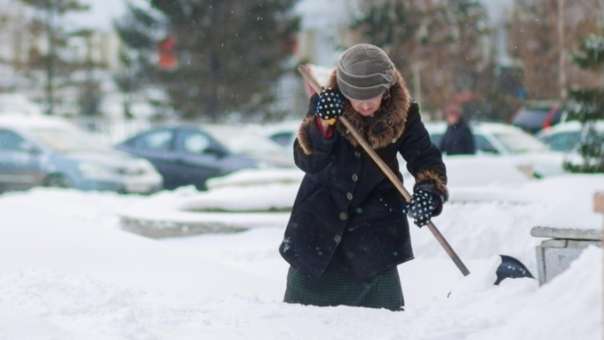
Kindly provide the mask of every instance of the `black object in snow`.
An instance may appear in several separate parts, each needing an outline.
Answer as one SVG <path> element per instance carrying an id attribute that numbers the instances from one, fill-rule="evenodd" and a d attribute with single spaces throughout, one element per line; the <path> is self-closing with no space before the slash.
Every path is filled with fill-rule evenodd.
<path id="1" fill-rule="evenodd" d="M 502 281 L 507 278 L 524 278 L 522 277 L 535 278 L 526 267 L 526 266 L 517 259 L 513 257 L 506 255 L 500 255 L 502 261 L 498 268 L 496 272 L 497 278 L 494 284 L 497 285 Z"/>

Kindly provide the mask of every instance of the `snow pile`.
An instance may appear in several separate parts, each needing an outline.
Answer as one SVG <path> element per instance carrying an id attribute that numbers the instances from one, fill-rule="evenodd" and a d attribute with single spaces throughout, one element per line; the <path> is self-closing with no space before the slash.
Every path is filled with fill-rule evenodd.
<path id="1" fill-rule="evenodd" d="M 0 195 L 0 214 L 3 218 L 0 236 L 0 339 L 241 339 L 404 339 L 428 340 L 461 339 L 600 340 L 602 250 L 594 248 L 586 250 L 568 271 L 541 288 L 530 279 L 506 280 L 499 286 L 492 285 L 499 252 L 507 249 L 534 254 L 531 239 L 522 223 L 527 217 L 532 224 L 539 220 L 539 214 L 530 220 L 535 207 L 511 206 L 494 203 L 465 203 L 449 205 L 437 222 L 473 273 L 463 278 L 427 230 L 412 228 L 416 259 L 399 267 L 407 305 L 406 311 L 401 313 L 350 307 L 319 308 L 281 303 L 287 266 L 276 251 L 282 236 L 283 228 L 263 228 L 236 234 L 202 236 L 154 241 L 123 232 L 118 225 L 118 212 L 136 208 L 149 201 L 144 197 L 45 189 L 37 189 L 29 192 Z M 548 196 L 574 188 L 569 194 L 576 195 L 602 186 L 602 179 L 588 176 L 535 183 L 536 196 Z M 153 197 L 159 204 L 170 205 L 175 198 L 185 199 L 194 197 L 199 193 L 190 187 L 173 193 L 161 193 Z M 569 215 L 588 223 L 591 219 L 571 205 L 548 213 L 555 219 Z M 470 224 L 489 215 L 492 223 Z M 151 215 L 158 206 L 150 205 L 147 211 Z"/>
<path id="2" fill-rule="evenodd" d="M 187 224 L 200 224 L 208 227 L 202 229 L 213 230 L 222 229 L 226 232 L 242 229 L 271 227 L 278 228 L 284 226 L 288 218 L 288 213 L 279 211 L 287 210 L 286 207 L 290 205 L 289 201 L 280 200 L 281 198 L 291 196 L 291 191 L 298 189 L 291 186 L 264 186 L 261 191 L 276 196 L 264 196 L 258 200 L 259 187 L 245 187 L 238 189 L 231 187 L 220 188 L 210 192 L 200 192 L 193 186 L 187 186 L 174 191 L 164 191 L 141 200 L 137 203 L 116 211 L 122 221 L 129 223 L 141 224 L 152 229 L 163 229 L 186 228 Z"/>
<path id="3" fill-rule="evenodd" d="M 528 340 L 543 339 L 553 340 L 560 339 L 598 339 L 602 337 L 601 323 L 602 293 L 602 249 L 592 248 L 588 249 L 572 264 L 570 269 L 549 283 L 540 288 L 534 280 L 527 279 L 505 280 L 498 286 L 493 286 L 495 268 L 498 263 L 494 261 L 486 261 L 480 266 L 475 262 L 470 262 L 473 273 L 467 278 L 459 279 L 448 298 L 435 298 L 429 303 L 409 312 L 416 313 L 420 324 L 412 326 L 408 339 L 442 339 L 495 340 L 524 339 Z M 403 265 L 402 276 L 406 272 Z"/>
<path id="4" fill-rule="evenodd" d="M 197 210 L 208 211 L 252 211 L 256 210 L 261 211 L 289 211 L 293 204 L 299 185 L 300 184 L 269 184 L 261 186 L 252 186 L 240 188 L 230 187 L 221 188 L 205 193 L 201 193 L 195 197 L 183 203 L 180 207 L 183 210 L 193 211 Z M 262 198 L 258 199 L 259 193 L 261 193 Z"/>
<path id="5" fill-rule="evenodd" d="M 234 188 L 253 186 L 262 186 L 268 184 L 294 184 L 299 185 L 304 175 L 305 174 L 298 169 L 264 169 L 260 170 L 252 169 L 245 169 L 226 176 L 209 179 L 207 185 L 209 189 L 215 189 L 223 187 L 236 187 Z"/>
<path id="6" fill-rule="evenodd" d="M 491 176 L 491 170 L 501 163 L 497 161 L 481 167 L 476 163 L 476 170 L 466 171 L 467 177 L 461 176 L 462 166 L 451 166 L 450 199 L 442 217 L 435 218 L 438 226 L 443 217 L 452 223 L 443 225 L 444 233 L 449 229 L 459 231 L 450 237 L 462 244 L 472 239 L 491 240 L 483 237 L 484 233 L 497 233 L 500 237 L 492 240 L 493 245 L 473 242 L 479 249 L 472 246 L 466 248 L 472 254 L 482 255 L 499 247 L 514 254 L 527 253 L 526 246 L 532 247 L 536 241 L 525 237 L 533 226 L 570 227 L 590 228 L 599 224 L 600 217 L 591 211 L 591 200 L 596 188 L 604 188 L 604 176 L 592 175 L 579 176 L 569 175 L 548 178 L 541 180 L 530 180 L 511 171 L 511 176 Z M 303 173 L 295 169 L 266 169 L 261 170 L 245 170 L 220 178 L 211 179 L 208 183 L 210 191 L 200 192 L 192 188 L 182 188 L 174 192 L 162 192 L 143 201 L 136 207 L 127 209 L 119 213 L 128 218 L 149 221 L 153 220 L 186 222 L 205 221 L 216 221 L 222 223 L 230 219 L 239 227 L 257 227 L 266 223 L 283 228 L 287 220 L 287 215 L 257 215 L 263 212 L 286 212 L 293 204 Z M 417 247 L 424 248 L 424 243 L 432 244 L 430 238 L 418 236 Z M 405 180 L 405 185 L 410 190 L 414 182 Z M 236 212 L 241 214 L 234 217 L 223 212 Z M 501 242 L 505 238 L 509 240 L 518 238 L 518 242 Z M 561 211 L 573 211 L 573 214 L 560 214 Z M 262 217 L 261 223 L 248 222 L 257 220 Z M 516 229 L 509 229 L 510 224 Z"/>

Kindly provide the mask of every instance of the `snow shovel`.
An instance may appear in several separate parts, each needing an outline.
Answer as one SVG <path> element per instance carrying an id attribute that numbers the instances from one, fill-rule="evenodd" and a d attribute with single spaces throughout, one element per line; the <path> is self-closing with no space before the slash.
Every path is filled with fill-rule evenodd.
<path id="1" fill-rule="evenodd" d="M 379 156 L 344 116 L 338 118 L 376 164 L 383 173 L 395 187 L 407 202 L 411 201 L 411 196 L 398 178 Z M 520 261 L 510 256 L 504 255 L 500 255 L 502 262 L 498 267 L 496 272 L 497 276 L 497 281 L 493 284 L 497 285 L 506 278 L 514 278 L 527 277 L 534 278 L 528 270 Z M 444 237 L 433 223 L 430 220 L 427 225 L 429 229 L 440 244 L 464 276 L 471 274 L 465 265 Z M 304 79 L 311 88 L 317 93 L 321 92 L 322 87 L 316 79 L 308 65 L 300 65 L 298 69 Z"/>
<path id="2" fill-rule="evenodd" d="M 506 255 L 500 255 L 501 259 L 501 263 L 496 270 L 496 274 L 497 278 L 494 284 L 499 285 L 501 281 L 507 278 L 522 278 L 526 277 L 530 278 L 534 278 L 528 269 L 517 259 L 513 257 Z"/>

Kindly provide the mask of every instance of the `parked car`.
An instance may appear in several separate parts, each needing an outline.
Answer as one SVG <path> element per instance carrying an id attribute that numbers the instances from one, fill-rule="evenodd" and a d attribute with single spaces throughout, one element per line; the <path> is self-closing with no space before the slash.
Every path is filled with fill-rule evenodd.
<path id="1" fill-rule="evenodd" d="M 112 149 L 111 145 L 93 137 L 76 127 L 63 120 L 37 116 L 4 116 L 0 117 L 0 190 L 26 189 L 40 185 L 75 188 L 85 190 L 108 190 L 127 193 L 149 193 L 159 190 L 162 185 L 161 177 L 148 161 L 130 156 Z"/>
<path id="2" fill-rule="evenodd" d="M 564 111 L 557 105 L 549 103 L 536 103 L 529 106 L 522 107 L 513 117 L 512 124 L 530 133 L 534 134 L 545 128 L 552 126 L 563 120 L 564 115 Z"/>
<path id="3" fill-rule="evenodd" d="M 540 177 L 556 175 L 563 173 L 562 164 L 563 156 L 559 153 L 554 152 L 533 136 L 516 127 L 506 124 L 485 122 L 471 124 L 472 131 L 474 135 L 477 152 L 478 155 L 489 155 L 499 157 L 505 157 L 510 163 L 515 165 L 520 170 L 526 174 L 536 177 Z M 446 129 L 446 123 L 427 123 L 426 127 L 434 144 L 438 146 L 443 135 Z"/>
<path id="4" fill-rule="evenodd" d="M 487 159 L 491 156 L 506 157 L 509 162 L 519 168 L 525 173 L 538 177 L 545 176 L 557 175 L 562 173 L 562 154 L 551 151 L 548 147 L 533 136 L 516 127 L 507 124 L 495 123 L 476 123 L 471 125 L 473 132 L 478 155 L 484 155 Z M 431 122 L 425 124 L 433 143 L 438 146 L 447 126 L 445 122 Z M 272 130 L 269 134 L 289 137 L 288 148 L 290 151 L 296 135 L 298 126 L 292 125 Z M 456 163 L 467 161 L 473 165 L 472 156 L 464 156 L 455 158 Z M 405 171 L 403 165 L 401 171 Z M 401 164 L 405 164 L 401 159 Z"/>
<path id="5" fill-rule="evenodd" d="M 470 126 L 474 135 L 477 153 L 482 154 L 507 155 L 546 152 L 549 150 L 547 146 L 534 137 L 530 135 L 518 128 L 506 124 L 496 123 L 475 123 Z M 442 122 L 436 123 L 427 123 L 426 127 L 431 137 L 432 142 L 438 147 L 447 127 L 446 123 Z"/>
<path id="6" fill-rule="evenodd" d="M 537 153 L 549 151 L 548 147 L 531 135 L 511 125 L 498 123 L 476 123 L 471 125 L 475 140 L 476 149 L 478 153 L 498 155 L 505 155 L 529 153 Z M 295 138 L 297 130 L 297 126 L 290 126 L 272 130 L 268 138 L 283 139 L 283 144 L 289 147 Z M 447 126 L 445 122 L 431 122 L 425 124 L 433 143 L 438 146 L 446 130 Z"/>
<path id="7" fill-rule="evenodd" d="M 257 167 L 257 162 L 246 156 L 235 154 L 200 127 L 192 125 L 173 125 L 153 128 L 139 133 L 116 146 L 116 148 L 136 156 L 149 160 L 163 177 L 165 188 L 172 189 L 180 186 L 193 185 L 200 189 L 205 189 L 205 183 L 208 178 L 224 175 L 241 169 Z"/>
<path id="8" fill-rule="evenodd" d="M 564 152 L 570 152 L 575 149 L 581 139 L 582 129 L 581 123 L 577 121 L 568 121 L 543 130 L 537 135 L 540 140 L 554 150 Z M 604 135 L 604 120 L 596 121 L 595 128 L 598 134 Z"/>

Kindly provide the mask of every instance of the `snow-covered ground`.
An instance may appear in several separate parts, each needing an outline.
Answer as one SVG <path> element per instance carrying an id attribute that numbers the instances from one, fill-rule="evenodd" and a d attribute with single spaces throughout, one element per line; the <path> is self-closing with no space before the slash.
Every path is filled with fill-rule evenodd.
<path id="1" fill-rule="evenodd" d="M 588 227 L 601 227 L 601 217 L 592 212 L 591 197 L 596 189 L 604 190 L 604 176 L 563 176 L 539 181 L 490 184 L 482 187 L 452 186 L 452 201 L 434 221 L 472 271 L 469 277 L 462 276 L 427 230 L 411 228 L 416 259 L 399 267 L 407 307 L 405 312 L 343 307 L 318 308 L 281 303 L 287 266 L 277 253 L 284 225 L 252 229 L 243 233 L 151 240 L 120 230 L 118 214 L 146 206 L 149 213 L 175 202 L 190 202 L 201 197 L 191 189 L 160 193 L 152 197 L 124 196 L 108 193 L 85 193 L 67 190 L 40 189 L 0 195 L 0 339 L 368 339 L 467 340 L 504 339 L 556 340 L 569 339 L 602 339 L 602 250 L 590 247 L 566 272 L 541 288 L 531 279 L 506 280 L 499 286 L 492 286 L 499 253 L 517 256 L 536 275 L 534 246 L 540 241 L 529 236 L 529 229 L 534 225 Z M 216 190 L 223 190 L 214 205 L 231 205 L 226 198 L 252 194 L 248 176 L 239 176 L 239 190 L 218 180 Z M 256 204 L 272 205 L 280 195 L 291 195 L 288 181 L 255 192 Z"/>

